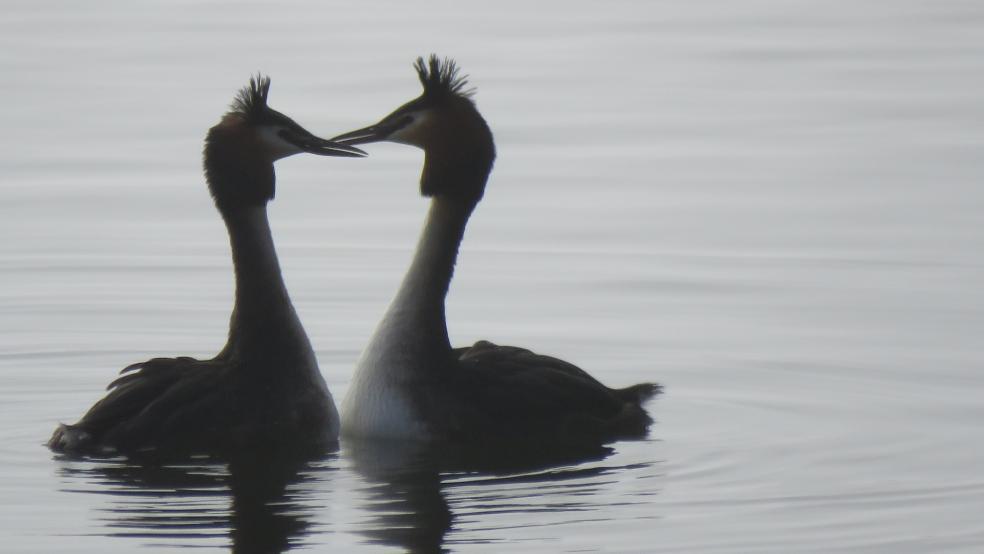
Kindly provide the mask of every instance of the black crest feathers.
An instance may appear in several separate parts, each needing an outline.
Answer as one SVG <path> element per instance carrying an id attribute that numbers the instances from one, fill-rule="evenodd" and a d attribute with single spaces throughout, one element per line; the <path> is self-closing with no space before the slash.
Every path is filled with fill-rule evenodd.
<path id="1" fill-rule="evenodd" d="M 267 107 L 268 94 L 271 82 L 269 77 L 265 77 L 258 73 L 255 77 L 251 77 L 248 86 L 244 87 L 240 90 L 231 107 L 232 111 L 242 115 L 248 119 L 261 116 Z"/>
<path id="2" fill-rule="evenodd" d="M 458 96 L 464 98 L 470 98 L 474 92 L 473 88 L 465 88 L 468 84 L 467 75 L 459 75 L 459 69 L 453 59 L 447 58 L 441 61 L 436 54 L 432 54 L 426 63 L 423 57 L 418 57 L 414 65 L 424 90 L 424 96 Z"/>

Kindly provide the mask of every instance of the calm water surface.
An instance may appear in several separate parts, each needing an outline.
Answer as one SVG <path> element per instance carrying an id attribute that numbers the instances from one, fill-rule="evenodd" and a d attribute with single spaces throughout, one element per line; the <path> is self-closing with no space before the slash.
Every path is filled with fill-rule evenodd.
<path id="1" fill-rule="evenodd" d="M 190 547 L 359 551 L 412 550 L 575 552 L 980 552 L 984 545 L 984 371 L 984 233 L 980 224 L 984 204 L 984 5 L 978 2 L 572 2 L 420 3 L 44 2 L 11 0 L 0 23 L 1 122 L 0 163 L 0 538 L 4 552 L 131 552 Z M 496 133 L 500 155 L 486 195 L 469 228 L 447 309 L 455 344 L 484 339 L 527 346 L 577 362 L 611 386 L 657 379 L 668 390 L 649 406 L 658 421 L 648 438 L 587 456 L 471 468 L 414 448 L 351 443 L 319 461 L 248 460 L 226 467 L 200 462 L 161 468 L 57 459 L 41 446 L 58 421 L 73 421 L 98 397 L 120 367 L 154 356 L 212 356 L 223 343 L 233 293 L 227 239 L 200 177 L 201 139 L 251 73 L 261 70 L 273 76 L 272 104 L 316 132 L 331 134 L 370 123 L 419 92 L 409 62 L 432 51 L 456 56 L 479 89 L 477 101 Z M 292 158 L 281 163 L 271 218 L 288 284 L 335 398 L 343 398 L 355 359 L 399 283 L 427 205 L 417 195 L 419 151 L 380 144 L 366 160 Z"/>

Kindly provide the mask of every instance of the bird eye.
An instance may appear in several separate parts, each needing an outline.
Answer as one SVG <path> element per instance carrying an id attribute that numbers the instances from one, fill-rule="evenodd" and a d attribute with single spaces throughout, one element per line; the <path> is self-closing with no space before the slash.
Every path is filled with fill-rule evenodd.
<path id="1" fill-rule="evenodd" d="M 407 114 L 400 117 L 394 124 L 394 130 L 402 129 L 410 125 L 415 121 L 415 116 Z"/>

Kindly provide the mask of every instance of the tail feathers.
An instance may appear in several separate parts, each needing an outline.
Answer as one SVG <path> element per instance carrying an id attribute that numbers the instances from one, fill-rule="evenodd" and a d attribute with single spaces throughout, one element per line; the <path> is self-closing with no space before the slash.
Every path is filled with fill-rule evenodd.
<path id="1" fill-rule="evenodd" d="M 90 433 L 77 426 L 64 424 L 60 424 L 56 429 L 47 443 L 47 445 L 52 451 L 69 453 L 83 451 L 90 445 L 93 437 Z"/>
<path id="2" fill-rule="evenodd" d="M 626 401 L 637 404 L 641 404 L 658 394 L 662 392 L 662 386 L 655 383 L 642 383 L 616 390 L 616 393 Z"/>
<path id="3" fill-rule="evenodd" d="M 615 393 L 624 403 L 618 416 L 608 422 L 608 434 L 615 437 L 628 439 L 643 438 L 647 434 L 649 426 L 653 423 L 653 419 L 642 406 L 643 403 L 662 391 L 662 387 L 654 383 L 641 383 L 628 387 L 614 390 Z"/>

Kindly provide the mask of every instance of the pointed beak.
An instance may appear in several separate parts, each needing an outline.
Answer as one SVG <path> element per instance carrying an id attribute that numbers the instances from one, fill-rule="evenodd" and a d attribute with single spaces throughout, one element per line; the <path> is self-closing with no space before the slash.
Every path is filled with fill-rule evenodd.
<path id="1" fill-rule="evenodd" d="M 334 137 L 329 140 L 349 145 L 363 144 L 377 142 L 386 140 L 395 132 L 404 127 L 413 121 L 411 116 L 399 118 L 394 121 L 389 121 L 388 118 L 376 124 L 360 129 L 341 134 Z"/>
<path id="2" fill-rule="evenodd" d="M 318 137 L 304 130 L 292 130 L 283 130 L 280 135 L 284 140 L 296 146 L 305 152 L 326 156 L 353 157 L 364 157 L 368 154 L 360 149 L 354 147 L 347 144 L 343 144 L 334 140 L 326 140 Z"/>

